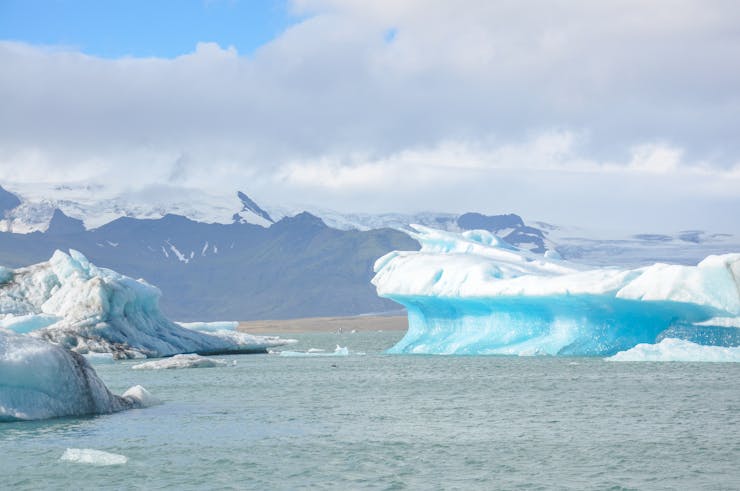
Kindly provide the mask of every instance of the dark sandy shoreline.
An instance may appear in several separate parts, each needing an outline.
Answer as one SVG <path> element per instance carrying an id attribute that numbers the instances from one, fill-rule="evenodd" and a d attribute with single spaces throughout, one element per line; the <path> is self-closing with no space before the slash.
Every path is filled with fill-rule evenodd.
<path id="1" fill-rule="evenodd" d="M 236 330 L 254 334 L 281 334 L 315 332 L 327 332 L 376 331 L 404 331 L 408 328 L 407 317 L 403 316 L 368 316 L 303 318 L 283 320 L 269 320 L 247 321 L 240 322 Z"/>

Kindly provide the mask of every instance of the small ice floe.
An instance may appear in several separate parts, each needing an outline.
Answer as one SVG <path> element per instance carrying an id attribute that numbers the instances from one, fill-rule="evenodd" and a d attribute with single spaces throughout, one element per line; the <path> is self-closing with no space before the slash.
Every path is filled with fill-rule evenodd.
<path id="1" fill-rule="evenodd" d="M 144 369 L 158 370 L 163 369 L 198 368 L 204 368 L 221 367 L 230 365 L 224 360 L 205 357 L 195 354 L 180 354 L 172 357 L 163 359 L 146 362 L 132 366 L 132 368 L 137 370 Z"/>
<path id="2" fill-rule="evenodd" d="M 132 403 L 137 408 L 146 408 L 161 404 L 163 402 L 157 398 L 139 384 L 130 388 L 122 394 L 122 398 Z"/>
<path id="3" fill-rule="evenodd" d="M 59 460 L 70 462 L 100 466 L 122 465 L 127 463 L 128 459 L 126 456 L 93 449 L 89 449 L 67 448 Z"/>
<path id="4" fill-rule="evenodd" d="M 539 348 L 534 347 L 532 348 L 527 348 L 515 353 L 511 353 L 517 355 L 521 357 L 531 357 L 546 356 L 550 356 L 547 352 Z"/>
<path id="5" fill-rule="evenodd" d="M 290 357 L 345 357 L 350 355 L 350 352 L 348 348 L 337 345 L 333 352 L 318 351 L 314 349 L 310 349 L 307 351 L 290 351 L 288 350 L 276 352 L 275 353 L 281 356 Z M 363 355 L 365 353 L 355 352 L 354 355 Z"/>
<path id="6" fill-rule="evenodd" d="M 605 359 L 609 361 L 643 361 L 664 362 L 668 361 L 681 362 L 740 362 L 740 347 L 705 346 L 681 339 L 665 338 L 658 344 L 639 344 L 628 350 L 620 352 Z"/>

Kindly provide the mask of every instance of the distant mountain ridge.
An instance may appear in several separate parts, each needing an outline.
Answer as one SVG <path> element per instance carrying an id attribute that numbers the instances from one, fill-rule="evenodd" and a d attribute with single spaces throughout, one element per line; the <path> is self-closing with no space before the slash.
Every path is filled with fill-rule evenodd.
<path id="1" fill-rule="evenodd" d="M 412 222 L 449 231 L 487 229 L 515 246 L 540 254 L 552 248 L 565 258 L 596 265 L 638 265 L 660 261 L 692 264 L 711 253 L 740 251 L 735 236 L 692 230 L 670 235 L 646 233 L 618 239 L 601 239 L 586 235 L 582 231 L 540 222 L 527 223 L 517 214 L 485 215 L 479 213 L 343 214 L 325 210 L 287 214 L 262 207 L 242 191 L 210 202 L 206 197 L 190 194 L 187 199 L 177 195 L 173 213 L 163 203 L 142 205 L 132 201 L 109 199 L 94 207 L 95 201 L 83 203 L 71 200 L 30 202 L 0 188 L 0 224 L 6 225 L 0 235 L 0 265 L 17 267 L 47 260 L 55 249 L 78 249 L 95 263 L 134 277 L 142 277 L 163 289 L 162 308 L 170 317 L 180 320 L 239 320 L 351 315 L 396 310 L 395 303 L 378 297 L 370 282 L 374 260 L 393 250 L 416 250 L 420 246 L 402 231 Z M 206 218 L 192 219 L 179 212 Z M 93 228 L 84 224 L 105 222 Z M 65 210 L 76 212 L 70 217 Z"/>
<path id="2" fill-rule="evenodd" d="M 252 224 L 264 227 L 270 227 L 283 217 L 295 215 L 305 210 L 288 211 L 277 208 L 271 212 L 261 206 L 241 190 L 235 193 L 236 200 L 226 197 L 198 196 L 191 192 L 188 200 L 179 196 L 166 202 L 156 202 L 135 201 L 125 198 L 89 199 L 85 202 L 68 199 L 51 200 L 47 199 L 36 200 L 20 199 L 12 193 L 2 190 L 0 194 L 0 231 L 24 233 L 50 231 L 57 233 L 66 227 L 97 229 L 121 217 L 145 219 L 155 219 L 171 214 L 185 216 L 197 222 L 227 224 L 231 223 Z M 331 210 L 311 209 L 310 213 L 322 219 L 329 227 L 347 231 L 352 230 L 365 231 L 384 228 L 407 229 L 409 224 L 416 223 L 449 231 L 461 231 L 476 228 L 483 228 L 499 235 L 513 245 L 541 253 L 547 249 L 544 234 L 535 228 L 526 226 L 520 216 L 514 214 L 487 216 L 475 213 L 458 214 L 429 212 L 413 214 L 342 214 Z M 83 194 L 94 194 L 94 190 L 83 189 Z M 8 205 L 2 210 L 3 198 Z"/>
<path id="3" fill-rule="evenodd" d="M 369 231 L 341 231 L 327 227 L 319 218 L 307 213 L 284 218 L 267 227 L 247 223 L 213 224 L 197 222 L 178 215 L 168 214 L 158 219 L 119 218 L 94 230 L 85 230 L 79 221 L 56 209 L 48 231 L 26 234 L 0 233 L 0 264 L 13 267 L 23 266 L 47 260 L 56 249 L 77 249 L 98 265 L 111 268 L 131 276 L 143 278 L 162 289 L 161 308 L 171 317 L 180 320 L 224 320 L 271 319 L 358 314 L 398 309 L 394 303 L 378 297 L 369 281 L 376 258 L 394 249 L 416 249 L 419 245 L 402 232 L 389 229 Z"/>

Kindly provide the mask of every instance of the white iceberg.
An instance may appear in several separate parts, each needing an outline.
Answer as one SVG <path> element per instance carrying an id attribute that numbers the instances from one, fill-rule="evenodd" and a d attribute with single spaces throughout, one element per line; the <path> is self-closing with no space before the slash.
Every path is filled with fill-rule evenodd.
<path id="1" fill-rule="evenodd" d="M 141 386 L 133 387 L 122 396 L 114 395 L 109 391 L 83 356 L 56 345 L 31 337 L 0 330 L 0 421 L 33 420 L 69 416 L 76 416 L 111 413 L 127 409 L 146 407 L 157 401 Z"/>
<path id="2" fill-rule="evenodd" d="M 127 463 L 128 459 L 126 456 L 93 449 L 86 449 L 68 448 L 59 459 L 63 461 L 100 466 L 122 465 Z"/>
<path id="3" fill-rule="evenodd" d="M 696 266 L 659 264 L 635 269 L 593 269 L 515 249 L 486 231 L 470 231 L 459 235 L 415 225 L 410 233 L 422 246 L 420 251 L 394 251 L 376 260 L 374 283 L 380 296 L 391 299 L 407 307 L 409 323 L 407 335 L 389 351 L 395 353 L 482 354 L 610 355 L 642 343 L 653 343 L 671 330 L 692 336 L 691 341 L 707 339 L 707 344 L 740 345 L 740 330 L 729 327 L 740 314 L 740 253 L 710 256 Z M 723 326 L 695 325 L 713 318 L 724 318 Z"/>
<path id="4" fill-rule="evenodd" d="M 200 356 L 196 354 L 179 354 L 172 357 L 159 360 L 153 360 L 132 366 L 132 368 L 137 370 L 146 369 L 156 370 L 165 369 L 196 368 L 204 368 L 221 367 L 229 365 L 226 361 L 222 360 L 205 357 Z"/>
<path id="5" fill-rule="evenodd" d="M 69 255 L 57 250 L 49 261 L 12 271 L 0 277 L 0 326 L 51 341 L 83 354 L 92 353 L 112 353 L 115 358 L 160 357 L 183 353 L 210 354 L 264 352 L 271 347 L 283 345 L 285 341 L 275 337 L 264 337 L 224 330 L 206 333 L 184 328 L 166 318 L 159 309 L 160 290 L 142 280 L 135 280 L 108 269 L 96 267 L 80 253 L 71 249 Z"/>
<path id="6" fill-rule="evenodd" d="M 350 352 L 348 348 L 337 345 L 333 352 L 326 352 L 322 350 L 312 349 L 305 351 L 296 351 L 284 350 L 277 353 L 278 355 L 286 357 L 346 357 L 350 355 Z M 356 355 L 364 355 L 364 353 L 357 352 Z"/>
<path id="7" fill-rule="evenodd" d="M 656 344 L 639 344 L 625 351 L 620 352 L 605 359 L 609 361 L 628 361 L 633 362 L 637 361 L 666 362 L 740 362 L 740 347 L 705 346 L 681 339 L 666 338 Z"/>

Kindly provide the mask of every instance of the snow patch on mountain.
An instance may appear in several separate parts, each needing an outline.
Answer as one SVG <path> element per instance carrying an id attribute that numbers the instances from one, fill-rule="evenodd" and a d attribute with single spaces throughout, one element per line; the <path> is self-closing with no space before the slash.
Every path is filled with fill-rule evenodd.
<path id="1" fill-rule="evenodd" d="M 242 192 L 234 193 L 214 194 L 202 190 L 167 186 L 153 186 L 140 191 L 112 195 L 105 187 L 84 185 L 77 186 L 69 185 L 62 186 L 14 184 L 8 195 L 16 197 L 21 202 L 4 213 L 0 209 L 0 231 L 19 233 L 43 232 L 47 230 L 56 210 L 60 210 L 68 217 L 82 221 L 86 229 L 94 229 L 123 216 L 144 219 L 157 219 L 169 214 L 179 215 L 204 223 L 233 223 L 237 216 L 240 223 L 251 223 L 263 226 L 270 226 L 274 221 L 270 215 Z M 9 206 L 16 203 L 9 196 L 6 200 Z"/>

